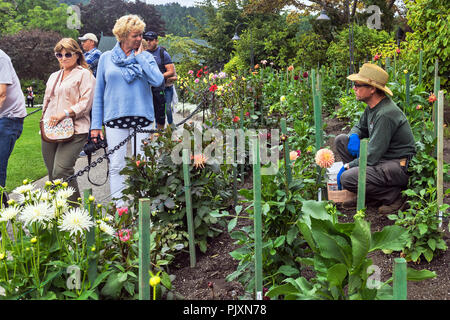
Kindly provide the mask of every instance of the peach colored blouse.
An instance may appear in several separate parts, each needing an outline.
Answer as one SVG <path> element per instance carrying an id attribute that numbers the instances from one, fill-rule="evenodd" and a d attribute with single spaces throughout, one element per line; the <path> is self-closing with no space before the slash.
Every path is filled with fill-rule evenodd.
<path id="1" fill-rule="evenodd" d="M 92 107 L 93 98 L 96 80 L 90 71 L 80 66 L 76 66 L 62 81 L 62 75 L 63 69 L 51 74 L 47 82 L 44 98 L 43 110 L 45 110 L 44 117 L 45 119 L 57 113 L 64 112 L 64 109 L 71 110 L 75 113 L 74 124 L 76 134 L 88 133 L 90 128 L 90 111 Z M 53 95 L 51 94 L 54 86 Z"/>

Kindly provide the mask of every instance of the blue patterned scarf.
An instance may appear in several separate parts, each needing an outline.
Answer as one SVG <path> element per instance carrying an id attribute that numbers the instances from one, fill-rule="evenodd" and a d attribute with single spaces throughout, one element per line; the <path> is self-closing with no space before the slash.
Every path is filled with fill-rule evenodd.
<path id="1" fill-rule="evenodd" d="M 112 50 L 111 59 L 112 57 L 112 62 L 119 66 L 122 73 L 123 77 L 127 83 L 131 83 L 135 78 L 142 78 L 143 74 L 142 68 L 136 60 L 134 53 L 134 49 L 128 57 L 126 56 L 124 52 L 121 48 L 118 41 L 115 46 Z"/>

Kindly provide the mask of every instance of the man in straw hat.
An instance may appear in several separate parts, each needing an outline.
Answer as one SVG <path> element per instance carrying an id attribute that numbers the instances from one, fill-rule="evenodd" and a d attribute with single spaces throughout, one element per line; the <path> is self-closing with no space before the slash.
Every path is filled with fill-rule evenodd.
<path id="1" fill-rule="evenodd" d="M 366 200 L 370 203 L 380 205 L 378 212 L 384 214 L 395 213 L 404 206 L 405 200 L 401 195 L 401 190 L 407 186 L 409 176 L 407 172 L 409 160 L 416 153 L 414 138 L 409 124 L 405 115 L 389 97 L 393 95 L 391 90 L 385 86 L 389 77 L 388 73 L 375 64 L 365 63 L 357 74 L 352 74 L 346 78 L 354 82 L 353 90 L 358 101 L 362 101 L 368 105 L 358 123 L 350 130 L 349 134 L 339 134 L 335 140 L 335 147 L 344 164 L 337 177 L 339 189 L 344 189 L 357 193 L 358 183 L 359 148 L 360 139 L 368 138 L 366 182 Z"/>

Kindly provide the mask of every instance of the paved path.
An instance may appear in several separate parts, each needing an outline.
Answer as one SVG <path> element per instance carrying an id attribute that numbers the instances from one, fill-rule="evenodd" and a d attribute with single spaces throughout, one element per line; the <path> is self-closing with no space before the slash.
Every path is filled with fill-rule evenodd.
<path id="1" fill-rule="evenodd" d="M 88 180 L 87 172 L 77 179 L 81 195 L 83 194 L 83 190 L 92 189 L 92 193 L 98 203 L 107 204 L 111 199 L 109 181 L 101 186 L 92 185 Z M 103 162 L 90 170 L 89 175 L 90 179 L 95 183 L 99 184 L 105 181 L 107 171 L 107 162 L 103 160 Z M 75 173 L 85 168 L 88 164 L 87 157 L 79 157 L 76 162 L 75 167 Z M 174 112 L 174 123 L 178 123 L 184 119 L 182 115 L 182 105 L 180 102 L 175 108 L 177 112 Z M 188 116 L 196 107 L 196 105 L 188 104 L 184 105 L 185 116 Z M 38 188 L 42 188 L 48 179 L 48 175 L 34 182 Z M 98 150 L 91 160 L 94 161 L 99 157 L 104 154 L 104 150 Z M 201 122 L 200 112 L 193 120 Z M 131 156 L 131 143 L 128 143 L 128 156 Z"/>

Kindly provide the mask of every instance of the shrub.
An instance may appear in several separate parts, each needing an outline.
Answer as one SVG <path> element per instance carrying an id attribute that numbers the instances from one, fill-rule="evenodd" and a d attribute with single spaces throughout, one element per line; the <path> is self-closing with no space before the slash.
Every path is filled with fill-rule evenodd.
<path id="1" fill-rule="evenodd" d="M 53 49 L 55 45 L 62 37 L 60 34 L 54 31 L 44 31 L 37 28 L 32 30 L 22 30 L 13 35 L 6 35 L 0 39 L 0 47 L 8 54 L 11 59 L 17 74 L 20 79 L 38 79 L 47 81 L 50 74 L 59 69 L 58 62 L 54 56 Z"/>

